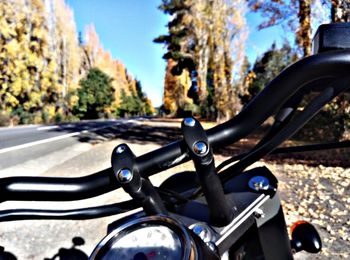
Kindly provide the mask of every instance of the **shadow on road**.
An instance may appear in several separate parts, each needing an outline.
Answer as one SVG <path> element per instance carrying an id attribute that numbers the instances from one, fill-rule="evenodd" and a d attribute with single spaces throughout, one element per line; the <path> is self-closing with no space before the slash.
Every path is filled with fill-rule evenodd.
<path id="1" fill-rule="evenodd" d="M 73 245 L 71 248 L 60 248 L 56 254 L 51 258 L 44 258 L 44 260 L 87 260 L 88 258 L 88 256 L 82 251 L 78 249 L 77 248 L 77 247 L 85 244 L 85 242 L 83 238 L 79 237 L 75 237 L 72 239 Z"/>
<path id="2" fill-rule="evenodd" d="M 168 126 L 159 126 L 161 127 L 126 122 L 121 124 L 115 125 L 112 124 L 101 127 L 101 123 L 91 123 L 91 121 L 88 125 L 84 124 L 80 125 L 74 125 L 74 127 L 69 127 L 70 124 L 65 124 L 60 126 L 60 128 L 50 130 L 50 132 L 59 132 L 70 133 L 87 130 L 87 131 L 73 137 L 82 142 L 86 142 L 92 144 L 97 144 L 108 140 L 119 139 L 123 139 L 131 143 L 136 143 L 143 144 L 151 142 L 161 145 L 164 145 L 173 141 L 181 138 L 181 133 L 180 128 L 176 127 Z M 95 130 L 94 128 L 99 128 Z"/>
<path id="3" fill-rule="evenodd" d="M 9 252 L 6 252 L 3 246 L 2 248 L 0 245 L 0 260 L 17 260 L 17 257 L 13 254 Z"/>
<path id="4" fill-rule="evenodd" d="M 154 143 L 162 146 L 182 138 L 182 134 L 180 128 L 180 122 L 177 126 L 173 126 L 166 121 L 158 121 L 158 124 L 155 126 L 151 124 L 127 123 L 127 122 L 117 125 L 113 125 L 100 129 L 83 133 L 74 137 L 81 142 L 86 142 L 92 144 L 97 144 L 106 141 L 116 139 L 122 139 L 130 143 L 143 144 Z M 304 164 L 311 166 L 317 166 L 321 164 L 325 166 L 333 166 L 350 167 L 350 162 L 348 159 L 349 153 L 349 149 L 335 149 L 333 150 L 317 151 L 297 153 L 281 154 L 268 155 L 264 159 L 271 162 L 293 164 L 297 163 Z M 259 141 L 265 129 L 260 129 L 247 137 L 236 143 L 227 147 L 214 150 L 215 154 L 219 154 L 225 156 L 231 156 L 246 152 L 247 152 Z M 68 131 L 70 130 L 64 127 L 63 126 L 62 131 Z M 159 126 L 159 122 L 164 122 L 164 126 Z M 60 131 L 58 128 L 52 131 Z"/>

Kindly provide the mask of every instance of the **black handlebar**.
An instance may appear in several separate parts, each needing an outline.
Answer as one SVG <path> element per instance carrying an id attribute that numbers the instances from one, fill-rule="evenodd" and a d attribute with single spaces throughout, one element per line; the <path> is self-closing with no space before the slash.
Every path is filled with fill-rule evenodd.
<path id="1" fill-rule="evenodd" d="M 118 188 L 120 187 L 119 183 L 113 180 L 113 174 L 110 168 L 109 168 L 94 174 L 82 177 L 69 178 L 47 177 L 11 177 L 0 179 L 0 201 L 16 200 L 31 201 L 29 200 L 44 201 L 69 201 L 89 198 L 103 194 Z"/>
<path id="2" fill-rule="evenodd" d="M 326 89 L 329 83 L 341 78 L 347 77 L 350 70 L 350 50 L 345 50 L 327 52 L 311 56 L 299 61 L 285 69 L 273 80 L 235 117 L 227 122 L 206 131 L 210 145 L 214 148 L 221 147 L 234 143 L 246 136 L 261 125 L 268 117 L 272 115 L 297 92 L 303 89 L 307 90 L 316 87 L 320 90 Z M 92 175 L 78 178 L 23 177 L 12 177 L 0 179 L 0 201 L 13 200 L 61 201 L 85 199 L 102 194 L 121 187 L 114 178 L 112 169 L 108 168 Z M 189 160 L 183 139 L 170 144 L 136 158 L 136 164 L 142 176 L 147 177 Z"/>

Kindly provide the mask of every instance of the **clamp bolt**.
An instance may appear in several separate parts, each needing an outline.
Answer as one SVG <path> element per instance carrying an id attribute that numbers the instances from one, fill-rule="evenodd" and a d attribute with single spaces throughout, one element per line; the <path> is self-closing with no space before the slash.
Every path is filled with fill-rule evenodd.
<path id="1" fill-rule="evenodd" d="M 264 218 L 265 216 L 265 214 L 263 210 L 259 208 L 255 210 L 254 215 L 256 218 Z"/>
<path id="2" fill-rule="evenodd" d="M 260 191 L 264 190 L 265 191 L 269 189 L 270 187 L 269 181 L 266 177 L 262 176 L 256 176 L 250 179 L 248 184 L 250 188 L 256 191 Z"/>
<path id="3" fill-rule="evenodd" d="M 208 149 L 208 147 L 206 143 L 201 141 L 200 141 L 196 143 L 195 143 L 193 147 L 194 152 L 198 155 L 205 155 L 207 153 Z"/>
<path id="4" fill-rule="evenodd" d="M 189 118 L 185 118 L 183 122 L 184 122 L 184 125 L 191 127 L 193 127 L 195 124 L 195 120 L 191 117 L 187 117 Z"/>
<path id="5" fill-rule="evenodd" d="M 117 174 L 117 178 L 120 183 L 127 183 L 131 181 L 133 177 L 133 175 L 131 171 L 129 169 L 125 168 L 126 169 L 121 169 Z"/>
<path id="6" fill-rule="evenodd" d="M 126 146 L 122 144 L 118 146 L 116 150 L 116 153 L 119 154 L 123 153 L 126 149 Z"/>
<path id="7" fill-rule="evenodd" d="M 199 223 L 197 223 L 190 227 L 195 234 L 199 237 L 205 242 L 209 242 L 211 239 L 211 233 L 207 226 L 204 226 L 206 225 Z"/>

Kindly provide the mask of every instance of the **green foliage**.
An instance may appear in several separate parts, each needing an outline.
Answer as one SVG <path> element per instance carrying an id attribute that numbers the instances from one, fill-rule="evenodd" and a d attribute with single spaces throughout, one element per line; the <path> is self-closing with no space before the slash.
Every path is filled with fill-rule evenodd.
<path id="1" fill-rule="evenodd" d="M 49 122 L 49 117 L 48 112 L 44 111 L 41 113 L 42 124 L 43 123 L 45 124 Z"/>
<path id="2" fill-rule="evenodd" d="M 288 42 L 285 42 L 282 48 L 278 49 L 274 43 L 269 50 L 265 52 L 262 56 L 257 59 L 252 69 L 246 73 L 245 86 L 245 94 L 241 98 L 243 104 L 246 104 L 253 98 L 275 77 L 286 67 L 296 61 L 297 55 L 295 51 L 291 47 Z"/>
<path id="3" fill-rule="evenodd" d="M 78 89 L 78 94 L 79 100 L 75 107 L 74 112 L 78 117 L 86 119 L 95 119 L 105 115 L 105 109 L 111 105 L 114 99 L 113 94 L 114 90 L 112 86 L 112 79 L 106 74 L 97 68 L 91 68 L 88 73 L 87 76 L 80 81 L 80 89 Z"/>
<path id="4" fill-rule="evenodd" d="M 154 112 L 153 108 L 151 103 L 147 97 L 142 91 L 141 81 L 136 80 L 135 88 L 136 92 L 137 93 L 132 93 L 131 95 L 127 95 L 124 89 L 121 90 L 121 103 L 116 112 L 116 115 L 119 116 L 123 117 L 127 116 L 148 115 L 152 115 Z"/>
<path id="5" fill-rule="evenodd" d="M 177 62 L 176 66 L 172 70 L 173 75 L 180 75 L 185 68 L 190 72 L 194 70 L 194 62 L 193 58 L 194 44 L 195 41 L 193 33 L 189 28 L 193 26 L 190 24 L 191 18 L 190 10 L 191 8 L 191 2 L 185 1 L 163 0 L 159 8 L 161 10 L 166 14 L 172 15 L 173 19 L 168 23 L 168 27 L 169 35 L 162 35 L 153 40 L 156 43 L 164 43 L 167 47 L 167 51 L 162 57 L 167 60 L 171 59 Z"/>
<path id="6" fill-rule="evenodd" d="M 137 96 L 133 94 L 132 96 L 127 96 L 124 90 L 122 90 L 121 94 L 121 98 L 122 102 L 117 112 L 118 115 L 123 117 L 128 116 L 135 116 L 141 114 L 142 114 L 143 105 L 141 99 Z"/>
<path id="7" fill-rule="evenodd" d="M 294 138 L 307 141 L 336 141 L 342 139 L 345 131 L 349 129 L 350 119 L 349 113 L 345 113 L 347 105 L 346 99 L 345 97 L 336 99 L 326 106 L 307 124 L 296 134 Z M 245 94 L 241 96 L 242 103 L 246 104 L 253 98 L 275 77 L 286 67 L 295 61 L 297 58 L 296 52 L 286 43 L 279 49 L 274 45 L 258 59 L 256 61 L 252 69 L 248 71 L 245 80 Z M 311 95 L 306 97 L 301 106 L 304 106 L 315 96 Z"/>
<path id="8" fill-rule="evenodd" d="M 57 112 L 55 115 L 54 119 L 55 123 L 61 123 L 63 121 L 64 117 L 62 113 L 61 112 Z"/>
<path id="9" fill-rule="evenodd" d="M 11 117 L 15 117 L 18 118 L 19 122 L 17 123 L 22 124 L 30 124 L 34 122 L 34 115 L 31 113 L 27 111 L 25 111 L 23 107 L 19 107 L 11 112 Z"/>

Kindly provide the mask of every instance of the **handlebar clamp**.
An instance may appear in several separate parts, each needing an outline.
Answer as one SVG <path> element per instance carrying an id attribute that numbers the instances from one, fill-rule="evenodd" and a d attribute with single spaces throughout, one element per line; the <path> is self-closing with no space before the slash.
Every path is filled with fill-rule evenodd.
<path id="1" fill-rule="evenodd" d="M 167 212 L 161 198 L 150 181 L 147 179 L 141 176 L 135 163 L 135 159 L 136 157 L 131 150 L 127 144 L 121 144 L 114 149 L 112 153 L 111 159 L 112 167 L 114 174 L 117 180 L 125 191 L 134 199 L 141 202 L 145 212 L 149 215 L 162 214 L 166 214 Z"/>

